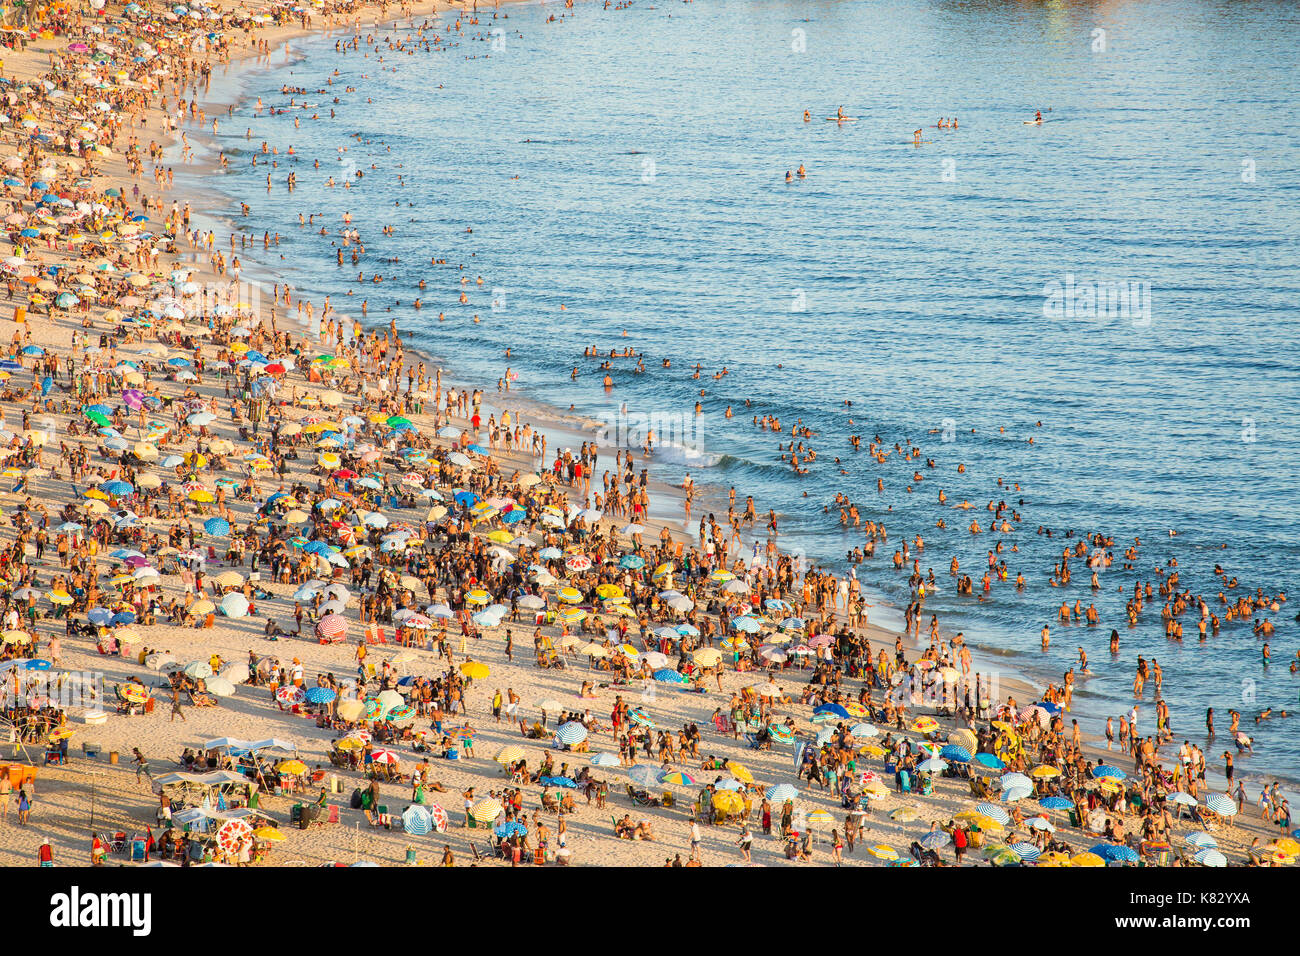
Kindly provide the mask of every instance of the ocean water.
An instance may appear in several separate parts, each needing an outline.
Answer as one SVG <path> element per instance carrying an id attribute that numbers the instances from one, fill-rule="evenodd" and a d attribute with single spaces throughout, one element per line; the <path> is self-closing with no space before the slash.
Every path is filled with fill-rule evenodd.
<path id="1" fill-rule="evenodd" d="M 253 206 L 243 229 L 281 235 L 279 246 L 240 251 L 312 299 L 397 325 L 463 379 L 490 386 L 510 366 L 527 397 L 596 418 L 625 403 L 683 446 L 661 450 L 656 467 L 671 481 L 689 470 L 704 496 L 749 495 L 781 515 L 781 544 L 837 566 L 863 534 L 842 529 L 831 497 L 843 491 L 890 539 L 859 572 L 872 594 L 901 607 L 909 590 L 888 559 L 902 538 L 925 537 L 921 566 L 940 578 L 925 610 L 1017 671 L 1056 680 L 1086 647 L 1095 673 L 1078 684 L 1076 709 L 1087 732 L 1129 708 L 1136 655 L 1159 659 L 1176 735 L 1204 744 L 1204 708 L 1214 706 L 1223 750 L 1229 711 L 1296 706 L 1297 584 L 1300 460 L 1296 301 L 1300 293 L 1300 155 L 1290 115 L 1299 87 L 1300 16 L 1290 4 L 1258 2 L 751 2 L 698 0 L 605 11 L 593 4 L 482 7 L 478 26 L 437 20 L 438 50 L 335 53 L 334 38 L 293 43 L 293 55 L 219 79 L 212 93 L 244 99 L 215 138 L 232 171 L 204 182 Z M 1203 645 L 1190 612 L 1182 647 L 1165 641 L 1157 602 L 1132 630 L 1123 623 L 1124 597 L 1172 558 L 1186 586 L 1219 610 L 1216 562 L 1251 590 L 1287 591 L 1267 669 L 1249 623 L 1233 622 Z M 1080 561 L 1067 588 L 1047 584 L 1067 531 L 1113 535 L 1116 559 L 1096 594 Z M 1257 753 L 1241 769 L 1300 777 L 1300 726 L 1278 719 L 1254 729 Z M 1027 590 L 998 583 L 982 602 L 956 596 L 947 569 L 954 555 L 977 584 L 996 539 Z M 814 428 L 812 473 L 797 477 L 778 459 L 778 437 L 751 424 L 764 413 Z M 1134 308 L 1053 309 L 1053 283 L 1122 287 Z M 990 499 L 1015 504 L 1023 520 L 1012 535 L 969 534 Z M 609 392 L 583 349 L 630 346 L 645 354 L 645 374 L 617 358 Z M 874 462 L 864 450 L 871 436 L 920 446 L 922 460 Z M 1097 603 L 1101 627 L 1058 626 L 1054 615 L 1062 600 Z M 334 264 L 345 210 L 367 250 L 359 266 Z M 263 141 L 278 147 L 277 167 L 248 164 Z M 1137 572 L 1120 570 L 1124 546 L 1142 540 Z M 1155 729 L 1148 686 L 1140 730 Z M 1106 653 L 1110 628 L 1121 631 L 1121 655 Z M 1042 624 L 1052 624 L 1051 650 L 1038 647 Z M 856 123 L 825 122 L 840 106 Z M 383 41 L 410 30 L 378 28 Z M 932 128 L 956 115 L 958 130 Z"/>

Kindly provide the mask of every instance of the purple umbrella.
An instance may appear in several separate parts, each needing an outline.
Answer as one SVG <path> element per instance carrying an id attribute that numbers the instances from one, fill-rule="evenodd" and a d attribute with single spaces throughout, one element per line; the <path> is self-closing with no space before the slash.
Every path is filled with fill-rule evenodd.
<path id="1" fill-rule="evenodd" d="M 122 397 L 126 405 L 134 410 L 140 410 L 143 406 L 145 396 L 143 392 L 137 389 L 128 389 L 122 392 Z"/>

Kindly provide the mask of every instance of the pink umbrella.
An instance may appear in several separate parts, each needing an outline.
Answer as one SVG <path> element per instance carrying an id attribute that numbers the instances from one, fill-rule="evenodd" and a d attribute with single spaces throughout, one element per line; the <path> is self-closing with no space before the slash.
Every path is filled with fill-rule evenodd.
<path id="1" fill-rule="evenodd" d="M 122 397 L 126 405 L 134 410 L 140 410 L 143 406 L 145 396 L 142 391 L 135 389 L 129 389 L 122 392 Z"/>

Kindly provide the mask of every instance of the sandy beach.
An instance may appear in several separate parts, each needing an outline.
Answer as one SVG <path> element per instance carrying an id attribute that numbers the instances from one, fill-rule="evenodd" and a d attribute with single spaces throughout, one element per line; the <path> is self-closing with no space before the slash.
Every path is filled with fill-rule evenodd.
<path id="1" fill-rule="evenodd" d="M 8 233 L 0 250 L 10 289 L 0 309 L 0 332 L 13 341 L 0 422 L 6 436 L 3 510 L 6 712 L 16 730 L 0 829 L 0 864 L 33 865 L 47 838 L 56 866 L 90 865 L 96 833 L 106 837 L 106 865 L 133 864 L 132 837 L 157 840 L 149 859 L 173 862 L 185 828 L 159 814 L 164 798 L 198 814 L 184 859 L 280 866 L 334 863 L 625 866 L 764 864 L 769 865 L 1015 865 L 1188 864 L 1214 846 L 1227 864 L 1291 863 L 1300 847 L 1250 799 L 1233 812 L 1211 809 L 1229 787 L 1213 767 L 1199 784 L 1177 765 L 1176 741 L 1151 762 L 1068 736 L 1069 712 L 1043 696 L 1050 689 L 999 674 L 976 694 L 955 642 L 913 643 L 870 623 L 849 626 L 850 608 L 788 575 L 790 561 L 748 561 L 762 523 L 732 552 L 704 556 L 677 489 L 649 481 L 649 513 L 595 513 L 580 487 L 550 471 L 556 451 L 596 440 L 584 423 L 521 413 L 484 381 L 482 401 L 446 406 L 451 374 L 346 307 L 305 306 L 280 283 L 258 291 L 253 312 L 232 263 L 241 252 L 228 233 L 196 246 L 183 195 L 157 182 L 148 143 L 184 150 L 231 104 L 208 103 L 199 64 L 266 66 L 297 38 L 325 32 L 352 39 L 356 24 L 463 16 L 445 5 L 311 5 L 311 19 L 247 23 L 224 3 L 218 49 L 193 47 L 212 25 L 167 24 L 180 38 L 150 48 L 149 61 L 127 67 L 127 55 L 155 31 L 146 17 L 114 5 L 96 16 L 37 24 L 2 60 L 12 124 L 3 127 Z M 156 783 L 170 774 L 252 770 L 242 784 Z M 211 113 L 176 118 L 177 82 Z M 87 674 L 96 692 L 47 707 L 73 680 Z M 510 446 L 486 448 L 488 415 L 513 434 Z M 632 768 L 621 751 L 634 727 L 648 728 Z M 300 829 L 294 805 L 320 806 L 318 817 Z M 67 88 L 45 82 L 55 58 Z M 19 822 L 19 790 L 31 803 L 29 821 Z M 546 455 L 532 453 L 532 436 L 546 434 Z M 598 461 L 612 469 L 615 449 L 602 446 Z"/>

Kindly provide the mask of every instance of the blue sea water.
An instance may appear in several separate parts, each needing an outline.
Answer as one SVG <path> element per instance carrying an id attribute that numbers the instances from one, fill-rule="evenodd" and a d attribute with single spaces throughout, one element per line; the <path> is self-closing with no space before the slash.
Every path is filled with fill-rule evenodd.
<path id="1" fill-rule="evenodd" d="M 242 68 L 217 82 L 244 100 L 215 137 L 232 171 L 215 182 L 253 207 L 241 227 L 282 236 L 271 253 L 246 251 L 318 303 L 355 313 L 365 297 L 372 322 L 393 320 L 422 349 L 489 390 L 508 365 L 527 397 L 591 416 L 609 415 L 619 404 L 685 423 L 698 456 L 666 450 L 659 468 L 671 481 L 689 469 L 702 493 L 751 495 L 781 515 L 781 544 L 841 564 L 863 537 L 823 510 L 838 490 L 891 536 L 861 576 L 885 601 L 907 602 L 906 576 L 892 571 L 895 544 L 921 533 L 941 588 L 925 604 L 943 628 L 959 630 L 1017 670 L 1056 680 L 1086 647 L 1095 673 L 1080 683 L 1078 708 L 1086 732 L 1128 710 L 1137 654 L 1158 658 L 1177 736 L 1202 743 L 1205 707 L 1214 706 L 1223 743 L 1228 711 L 1296 706 L 1300 681 L 1287 665 L 1300 647 L 1294 622 L 1300 603 L 1284 603 L 1265 669 L 1249 623 L 1232 622 L 1204 645 L 1185 614 L 1186 643 L 1172 646 L 1163 636 L 1158 602 L 1129 630 L 1122 620 L 1134 583 L 1176 558 L 1183 586 L 1217 604 L 1216 561 L 1241 583 L 1295 596 L 1300 523 L 1296 301 L 1300 293 L 1300 156 L 1291 119 L 1299 85 L 1300 16 L 1289 3 L 1159 0 L 1152 2 L 639 2 L 619 11 L 558 3 L 481 7 L 477 26 L 443 16 L 438 51 L 334 51 L 336 36 L 294 43 L 291 61 L 272 70 Z M 1094 595 L 1080 561 L 1068 588 L 1049 587 L 1065 534 L 1102 531 L 1115 539 L 1116 562 Z M 1136 316 L 1050 309 L 1050 284 L 1130 282 L 1144 305 Z M 1022 594 L 1001 583 L 981 602 L 957 597 L 947 563 L 956 555 L 978 590 L 987 550 L 1003 538 L 1011 577 L 1022 571 L 1030 584 Z M 1300 728 L 1280 719 L 1248 730 L 1256 735 L 1255 767 L 1300 778 Z M 808 424 L 819 457 L 804 478 L 779 461 L 777 436 L 752 424 L 754 414 Z M 852 434 L 918 444 L 923 458 L 880 464 L 848 445 Z M 969 534 L 989 499 L 1018 505 L 1023 520 L 1012 535 Z M 615 359 L 611 392 L 582 349 L 631 346 L 645 354 L 646 374 Z M 334 264 L 342 213 L 350 212 L 367 250 L 360 266 Z M 1096 602 L 1103 626 L 1092 629 L 1055 623 L 1062 600 Z M 328 92 L 293 97 L 295 109 L 254 115 L 252 100 L 289 107 L 282 83 Z M 265 140 L 279 149 L 278 167 L 248 164 Z M 1138 572 L 1120 570 L 1127 543 L 1143 541 Z M 412 32 L 405 27 L 362 31 L 386 41 Z M 1118 627 L 1122 654 L 1112 660 L 1105 644 Z M 1039 650 L 1039 628 L 1051 623 L 1050 651 Z M 1155 727 L 1148 688 L 1141 730 Z M 856 123 L 825 122 L 841 105 Z"/>

